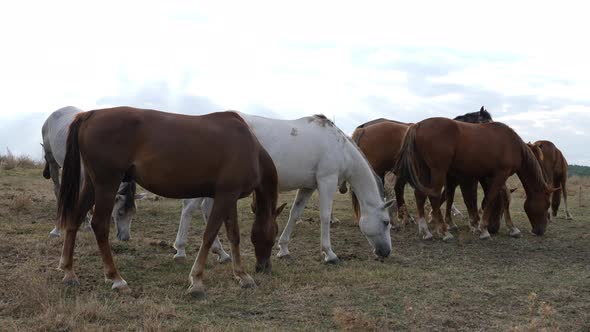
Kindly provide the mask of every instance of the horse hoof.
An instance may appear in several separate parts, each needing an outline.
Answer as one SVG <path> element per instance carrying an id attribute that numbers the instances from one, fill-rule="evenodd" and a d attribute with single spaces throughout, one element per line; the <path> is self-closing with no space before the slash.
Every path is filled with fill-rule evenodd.
<path id="1" fill-rule="evenodd" d="M 173 259 L 176 264 L 186 264 L 187 261 L 186 256 L 179 256 L 175 255 Z"/>
<path id="2" fill-rule="evenodd" d="M 279 252 L 277 253 L 277 257 L 279 258 L 288 257 L 290 254 L 289 250 L 287 249 L 280 248 Z"/>
<path id="3" fill-rule="evenodd" d="M 337 257 L 333 257 L 335 258 L 329 258 L 325 259 L 324 263 L 330 265 L 336 265 L 340 263 L 341 262 L 339 258 Z"/>
<path id="4" fill-rule="evenodd" d="M 449 231 L 456 231 L 458 230 L 458 226 L 456 224 L 452 224 L 454 225 L 449 226 Z"/>
<path id="5" fill-rule="evenodd" d="M 510 236 L 514 238 L 520 238 L 522 235 L 520 231 L 516 228 L 514 229 L 510 232 Z"/>
<path id="6" fill-rule="evenodd" d="M 454 237 L 451 233 L 447 232 L 446 232 L 443 237 L 443 241 L 449 241 L 453 239 Z"/>
<path id="7" fill-rule="evenodd" d="M 424 240 L 431 240 L 433 237 L 434 236 L 430 233 L 425 234 L 422 238 Z"/>
<path id="8" fill-rule="evenodd" d="M 221 265 L 222 264 L 228 263 L 232 261 L 231 256 L 227 255 L 225 256 L 219 256 L 218 261 Z"/>
<path id="9" fill-rule="evenodd" d="M 187 294 L 190 295 L 193 299 L 200 300 L 204 300 L 206 297 L 206 293 L 204 289 L 205 288 L 197 287 L 192 287 L 192 286 L 188 289 Z"/>
<path id="10" fill-rule="evenodd" d="M 56 232 L 53 232 L 53 231 L 49 233 L 49 237 L 52 238 L 58 238 L 60 237 L 60 233 Z"/>
<path id="11" fill-rule="evenodd" d="M 256 284 L 253 279 L 249 276 L 245 276 L 239 280 L 239 284 L 241 288 L 245 289 L 250 288 L 255 288 L 256 286 Z"/>
<path id="12" fill-rule="evenodd" d="M 487 231 L 485 231 L 481 233 L 479 238 L 482 240 L 486 240 L 491 238 L 491 236 L 489 232 Z"/>

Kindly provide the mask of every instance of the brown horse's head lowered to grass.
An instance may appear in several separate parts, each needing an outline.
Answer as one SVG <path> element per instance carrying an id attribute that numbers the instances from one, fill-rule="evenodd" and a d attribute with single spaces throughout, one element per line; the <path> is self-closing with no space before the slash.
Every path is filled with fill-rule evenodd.
<path id="1" fill-rule="evenodd" d="M 202 279 L 208 251 L 219 230 L 221 224 L 225 223 L 227 234 L 232 246 L 234 273 L 243 287 L 255 286 L 253 279 L 242 268 L 239 246 L 239 231 L 237 217 L 237 200 L 255 191 L 256 216 L 251 235 L 257 259 L 256 270 L 270 272 L 270 255 L 277 232 L 276 218 L 284 206 L 277 208 L 278 188 L 278 177 L 273 161 L 252 133 L 245 121 L 235 112 L 224 112 L 198 116 L 190 116 L 124 107 L 80 113 L 70 126 L 66 156 L 63 169 L 59 205 L 61 227 L 67 230 L 60 266 L 66 273 L 64 282 L 77 283 L 77 278 L 72 268 L 73 251 L 76 234 L 82 218 L 94 203 L 95 207 L 92 225 L 103 260 L 106 278 L 113 281 L 113 289 L 128 290 L 127 284 L 119 274 L 112 259 L 108 238 L 110 216 L 120 182 L 134 180 L 148 190 L 158 195 L 171 198 L 214 197 L 215 201 L 203 237 L 203 243 L 192 270 L 190 293 L 197 296 L 205 295 Z M 85 181 L 80 192 L 80 165 L 83 160 Z"/>
<path id="2" fill-rule="evenodd" d="M 496 122 L 484 124 L 475 124 L 463 123 L 444 118 L 430 118 L 411 126 L 406 135 L 395 169 L 397 174 L 412 184 L 424 197 L 417 197 L 419 216 L 423 219 L 423 205 L 426 195 L 430 196 L 430 200 L 433 207 L 433 218 L 446 230 L 440 214 L 440 192 L 448 173 L 458 176 L 476 178 L 488 177 L 489 186 L 483 220 L 480 229 L 484 238 L 488 237 L 487 224 L 492 214 L 497 212 L 493 205 L 507 178 L 516 172 L 522 183 L 527 194 L 524 208 L 532 226 L 533 234 L 544 235 L 548 219 L 549 195 L 558 189 L 551 188 L 545 183 L 541 169 L 531 150 L 513 130 L 504 124 Z"/>

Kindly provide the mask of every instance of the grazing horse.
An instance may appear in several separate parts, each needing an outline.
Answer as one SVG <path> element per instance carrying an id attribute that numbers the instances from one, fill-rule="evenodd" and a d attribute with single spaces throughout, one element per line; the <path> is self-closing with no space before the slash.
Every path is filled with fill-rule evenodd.
<path id="1" fill-rule="evenodd" d="M 70 125 L 78 113 L 84 112 L 80 109 L 72 106 L 68 106 L 59 109 L 50 114 L 42 126 L 42 135 L 45 164 L 43 175 L 46 179 L 52 179 L 54 186 L 54 194 L 58 200 L 60 187 L 59 176 L 59 168 L 61 168 L 64 162 L 66 151 L 66 142 Z M 117 239 L 124 241 L 130 239 L 130 226 L 132 219 L 136 212 L 135 199 L 140 199 L 144 197 L 144 194 L 135 194 L 136 186 L 134 181 L 121 183 L 115 199 L 115 205 L 113 209 L 112 217 L 117 228 Z M 61 234 L 57 224 L 49 234 L 53 237 L 59 237 Z"/>
<path id="2" fill-rule="evenodd" d="M 380 118 L 363 124 L 357 127 L 353 133 L 352 138 L 353 140 L 365 155 L 370 164 L 383 184 L 385 174 L 393 169 L 398 154 L 400 150 L 407 130 L 412 124 Z M 405 181 L 396 181 L 394 188 L 399 219 L 402 219 L 405 225 L 409 217 L 404 198 L 404 193 Z M 466 114 L 458 117 L 460 121 L 469 122 L 481 122 L 483 123 L 491 121 L 491 115 L 482 107 L 479 111 Z M 358 219 L 358 202 L 354 191 L 352 191 L 352 199 L 353 209 Z M 446 208 L 450 212 L 454 207 L 452 199 Z M 341 193 L 347 192 L 345 182 L 340 188 Z"/>
<path id="3" fill-rule="evenodd" d="M 82 218 L 94 203 L 95 208 L 91 223 L 103 261 L 106 279 L 114 282 L 112 288 L 127 291 L 128 286 L 115 267 L 108 241 L 109 220 L 119 182 L 134 180 L 148 190 L 158 195 L 171 198 L 216 197 L 203 238 L 202 245 L 191 271 L 189 294 L 198 297 L 204 297 L 203 274 L 209 249 L 223 222 L 232 248 L 234 274 L 242 287 L 254 287 L 255 283 L 242 266 L 239 247 L 240 237 L 237 218 L 237 200 L 256 191 L 256 214 L 251 236 L 255 251 L 257 271 L 271 272 L 270 256 L 278 229 L 276 218 L 284 206 L 277 209 L 278 190 L 276 169 L 269 155 L 260 144 L 243 119 L 236 112 L 222 112 L 199 116 L 193 116 L 122 107 L 79 113 L 71 124 L 67 141 L 67 150 L 63 170 L 59 201 L 60 227 L 67 230 L 59 267 L 65 271 L 64 283 L 79 283 L 72 267 L 76 233 Z M 84 163 L 84 182 L 80 192 L 81 158 Z"/>
<path id="4" fill-rule="evenodd" d="M 291 210 L 287 224 L 279 240 L 279 257 L 290 255 L 288 244 L 296 221 L 301 217 L 306 203 L 316 189 L 319 193 L 321 236 L 321 248 L 326 263 L 338 262 L 338 257 L 332 250 L 330 238 L 330 220 L 334 197 L 338 184 L 347 180 L 360 198 L 360 229 L 372 246 L 376 255 L 386 257 L 391 253 L 390 221 L 387 209 L 394 201 L 384 203 L 382 189 L 373 171 L 361 152 L 344 133 L 322 114 L 293 120 L 284 120 L 272 119 L 239 113 L 249 125 L 264 148 L 268 151 L 276 166 L 279 180 L 279 190 L 283 192 L 298 189 L 297 194 Z M 180 223 L 175 245 L 177 252 L 174 259 L 182 262 L 186 256 L 185 249 L 188 227 L 193 211 L 202 204 L 205 222 L 212 202 L 208 199 L 203 200 L 184 200 Z M 228 256 L 217 240 L 213 247 L 214 253 L 218 254 L 220 261 L 227 260 Z"/>
<path id="5" fill-rule="evenodd" d="M 567 162 L 562 153 L 552 142 L 545 140 L 540 140 L 528 145 L 530 146 L 540 164 L 547 183 L 555 187 L 560 187 L 563 195 L 565 210 L 565 220 L 571 220 L 574 218 L 568 210 L 567 201 Z M 561 196 L 559 192 L 554 192 L 551 200 L 552 216 L 556 218 L 560 203 Z"/>
<path id="6" fill-rule="evenodd" d="M 489 178 L 483 217 L 479 227 L 481 239 L 490 237 L 487 227 L 489 221 L 500 210 L 497 198 L 508 177 L 516 173 L 523 184 L 527 197 L 523 206 L 532 226 L 532 232 L 537 235 L 544 235 L 548 219 L 549 195 L 557 189 L 548 188 L 539 165 L 530 149 L 514 131 L 504 124 L 496 122 L 481 124 L 464 123 L 444 118 L 430 118 L 417 123 L 409 128 L 395 166 L 396 173 L 414 187 L 419 217 L 419 231 L 429 232 L 424 216 L 424 205 L 427 195 L 431 202 L 433 220 L 442 227 L 442 233 L 448 233 L 446 225 L 443 221 L 440 209 L 441 190 L 446 180 L 448 174 L 463 178 Z"/>
<path id="7" fill-rule="evenodd" d="M 480 219 L 477 207 L 477 184 L 480 183 L 485 192 L 488 186 L 488 180 L 485 178 L 476 179 L 470 178 L 459 178 L 448 174 L 441 200 L 441 204 L 447 200 L 447 206 L 445 216 L 445 222 L 452 229 L 456 229 L 457 227 L 452 218 L 452 214 L 449 205 L 453 205 L 455 191 L 458 184 L 461 188 L 465 204 L 467 208 L 470 221 L 470 225 L 478 224 Z M 510 199 L 510 192 L 516 189 L 509 191 L 504 184 L 500 193 L 500 198 L 501 202 L 497 202 L 494 204 L 502 204 L 501 208 L 503 211 L 504 218 L 509 229 L 510 236 L 519 237 L 521 233 L 519 229 L 513 224 L 509 209 Z M 482 106 L 479 112 L 468 113 L 454 118 L 457 121 L 473 123 L 488 123 L 493 121 L 490 113 Z M 500 225 L 500 218 L 494 218 L 488 221 L 488 231 L 494 234 L 498 232 Z M 482 207 L 485 202 L 485 197 L 482 203 Z M 427 233 L 426 237 L 430 236 Z"/>

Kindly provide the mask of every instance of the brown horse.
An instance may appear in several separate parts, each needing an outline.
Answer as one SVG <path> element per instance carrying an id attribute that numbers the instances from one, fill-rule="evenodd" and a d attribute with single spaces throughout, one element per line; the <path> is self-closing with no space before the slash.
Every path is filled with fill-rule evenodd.
<path id="1" fill-rule="evenodd" d="M 407 130 L 412 124 L 381 118 L 364 123 L 357 127 L 351 136 L 353 140 L 365 155 L 375 172 L 383 182 L 385 174 L 393 169 L 398 154 L 400 150 Z M 397 179 L 394 189 L 398 214 L 398 219 L 402 220 L 402 224 L 407 224 L 410 217 L 404 199 L 404 193 L 405 181 Z M 486 123 L 492 121 L 491 114 L 482 106 L 478 112 L 472 112 L 456 117 L 455 120 L 473 123 Z M 353 192 L 352 195 L 352 204 L 358 221 L 359 215 L 359 211 L 358 202 Z M 341 193 L 346 193 L 346 185 L 344 182 L 339 189 Z M 447 206 L 447 214 L 451 214 L 452 199 Z M 464 195 L 464 199 L 475 200 L 478 198 L 468 197 Z M 452 194 L 457 184 L 452 183 Z M 476 207 L 473 211 L 477 212 Z M 477 186 L 477 182 L 473 183 Z"/>
<path id="2" fill-rule="evenodd" d="M 545 140 L 539 140 L 532 144 L 528 144 L 535 154 L 540 164 L 547 183 L 555 187 L 560 187 L 563 195 L 565 210 L 565 220 L 572 220 L 573 218 L 567 207 L 567 162 L 562 153 L 552 142 Z M 561 196 L 559 192 L 554 192 L 551 200 L 552 216 L 556 218 L 560 204 Z"/>
<path id="3" fill-rule="evenodd" d="M 215 202 L 203 236 L 203 241 L 191 272 L 189 293 L 197 297 L 204 296 L 203 275 L 207 254 L 223 222 L 232 248 L 234 274 L 242 287 L 254 287 L 255 283 L 242 266 L 239 248 L 239 230 L 237 222 L 237 199 L 248 196 L 253 190 L 256 194 L 256 215 L 251 234 L 255 250 L 257 271 L 271 272 L 270 256 L 278 229 L 276 218 L 284 206 L 277 208 L 278 187 L 277 172 L 271 158 L 261 146 L 243 119 L 234 112 L 223 112 L 200 116 L 192 116 L 123 107 L 80 113 L 70 126 L 59 201 L 60 227 L 67 230 L 59 268 L 65 271 L 64 283 L 77 284 L 78 280 L 72 268 L 75 237 L 82 218 L 94 203 L 95 208 L 91 223 L 103 261 L 106 279 L 113 282 L 113 289 L 128 291 L 128 286 L 117 270 L 112 257 L 108 239 L 111 212 L 119 182 L 133 180 L 155 194 L 170 198 L 215 197 Z M 80 192 L 80 156 L 84 164 L 84 182 Z"/>
<path id="4" fill-rule="evenodd" d="M 449 174 L 456 177 L 477 179 L 482 178 L 489 178 L 483 219 L 479 226 L 480 238 L 489 238 L 488 223 L 501 209 L 501 200 L 496 199 L 509 176 L 516 173 L 523 184 L 527 197 L 524 206 L 525 211 L 531 223 L 533 233 L 543 235 L 546 229 L 550 194 L 558 189 L 548 188 L 539 165 L 530 149 L 512 129 L 501 123 L 496 122 L 481 124 L 464 123 L 444 118 L 430 118 L 417 123 L 409 128 L 395 166 L 395 173 L 414 186 L 419 218 L 419 230 L 429 232 L 424 216 L 424 205 L 427 195 L 431 202 L 433 220 L 440 225 L 445 236 L 448 231 L 441 214 L 440 207 L 441 190 Z"/>

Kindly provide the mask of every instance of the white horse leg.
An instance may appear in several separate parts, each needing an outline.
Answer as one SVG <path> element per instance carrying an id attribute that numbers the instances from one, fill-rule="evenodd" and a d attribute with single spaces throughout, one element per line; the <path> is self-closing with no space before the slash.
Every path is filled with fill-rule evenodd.
<path id="1" fill-rule="evenodd" d="M 174 247 L 177 251 L 174 257 L 174 261 L 178 263 L 186 263 L 186 254 L 185 250 L 190 222 L 195 210 L 198 208 L 201 202 L 202 198 L 197 198 L 195 199 L 186 199 L 182 200 L 182 210 L 179 225 L 175 242 Z"/>
<path id="2" fill-rule="evenodd" d="M 458 209 L 454 203 L 453 203 L 451 207 L 451 209 L 453 216 L 462 216 L 462 212 Z"/>
<path id="3" fill-rule="evenodd" d="M 332 207 L 338 179 L 336 175 L 321 179 L 318 179 L 318 187 L 320 198 L 320 212 L 321 234 L 321 247 L 324 254 L 324 261 L 327 263 L 338 263 L 338 258 L 334 252 L 332 251 L 330 237 L 330 226 Z"/>
<path id="4" fill-rule="evenodd" d="M 295 222 L 297 220 L 301 218 L 303 210 L 306 204 L 306 203 L 313 193 L 315 189 L 305 189 L 303 188 L 298 190 L 292 207 L 290 211 L 289 218 L 284 230 L 283 231 L 278 242 L 279 246 L 279 251 L 277 255 L 279 257 L 283 257 L 289 255 L 288 245 Z"/>
<path id="5" fill-rule="evenodd" d="M 59 179 L 59 166 L 51 154 L 46 154 L 46 159 L 49 165 L 50 175 L 52 181 L 54 186 L 54 193 L 57 201 L 59 199 L 60 184 Z M 61 233 L 58 227 L 54 226 L 53 230 L 48 234 L 52 237 L 60 237 Z"/>
<path id="6" fill-rule="evenodd" d="M 218 261 L 221 263 L 231 262 L 231 257 L 223 248 L 218 235 L 217 235 L 211 247 L 211 251 L 218 256 Z M 211 211 L 213 207 L 214 199 L 210 198 L 202 198 L 201 209 L 204 223 L 206 224 L 209 218 Z"/>

